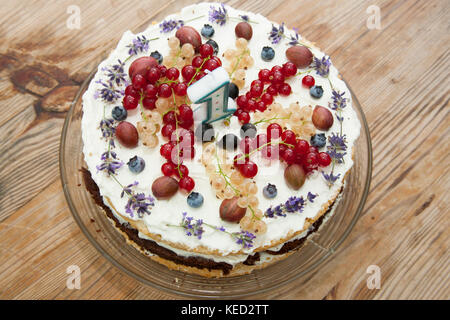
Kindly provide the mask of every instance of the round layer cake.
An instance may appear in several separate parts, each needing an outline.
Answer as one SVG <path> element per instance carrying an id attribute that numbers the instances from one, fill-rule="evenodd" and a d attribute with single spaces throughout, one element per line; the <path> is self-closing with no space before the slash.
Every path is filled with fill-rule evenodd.
<path id="1" fill-rule="evenodd" d="M 125 32 L 115 50 L 103 61 L 83 97 L 82 136 L 86 166 L 83 170 L 86 186 L 128 243 L 169 268 L 210 277 L 230 276 L 248 273 L 285 258 L 302 247 L 306 240 L 330 215 L 344 184 L 345 177 L 352 166 L 353 145 L 359 135 L 360 125 L 352 104 L 350 91 L 327 55 L 297 33 L 258 14 L 242 11 L 216 3 L 202 3 L 186 7 L 180 12 L 150 26 L 142 33 Z"/>

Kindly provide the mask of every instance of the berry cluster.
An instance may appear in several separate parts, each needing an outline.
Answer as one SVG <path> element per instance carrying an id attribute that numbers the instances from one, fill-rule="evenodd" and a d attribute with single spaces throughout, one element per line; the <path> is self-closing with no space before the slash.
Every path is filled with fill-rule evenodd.
<path id="1" fill-rule="evenodd" d="M 235 100 L 239 108 L 235 113 L 241 123 L 247 123 L 250 121 L 250 117 L 249 113 L 257 111 L 264 112 L 268 106 L 272 104 L 275 96 L 279 94 L 283 96 L 289 96 L 292 91 L 291 87 L 285 80 L 295 75 L 297 71 L 297 67 L 291 62 L 287 62 L 281 66 L 274 66 L 271 70 L 267 69 L 263 69 L 259 71 L 257 80 L 255 80 L 251 83 L 250 90 L 245 95 L 241 95 Z"/>
<path id="2" fill-rule="evenodd" d="M 245 70 L 253 66 L 254 61 L 250 54 L 250 51 L 248 47 L 248 41 L 243 38 L 238 38 L 235 43 L 237 49 L 227 49 L 224 53 L 224 57 L 229 63 L 226 69 L 230 75 L 231 81 L 241 90 L 245 85 Z"/>
<path id="3" fill-rule="evenodd" d="M 216 56 L 214 54 L 214 48 L 210 44 L 204 43 L 199 48 L 199 55 L 196 55 L 192 60 L 192 65 L 185 65 L 182 70 L 181 74 L 185 82 L 187 82 L 188 86 L 194 82 L 199 80 L 205 76 L 207 71 L 212 71 L 221 66 L 222 64 L 221 60 Z"/>

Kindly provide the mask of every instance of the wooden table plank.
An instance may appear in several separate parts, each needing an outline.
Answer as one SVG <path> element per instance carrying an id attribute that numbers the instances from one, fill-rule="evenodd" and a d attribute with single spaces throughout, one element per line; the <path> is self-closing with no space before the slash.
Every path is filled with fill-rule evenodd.
<path id="1" fill-rule="evenodd" d="M 320 269 L 282 288 L 256 297 L 275 299 L 450 299 L 448 251 L 449 245 L 449 199 L 446 193 L 450 186 L 450 118 L 449 113 L 450 63 L 449 36 L 450 4 L 445 0 L 419 1 L 410 0 L 342 1 L 253 1 L 234 0 L 225 2 L 236 7 L 260 13 L 275 21 L 284 22 L 290 27 L 298 27 L 301 34 L 332 56 L 332 60 L 356 93 L 364 109 L 372 135 L 374 161 L 372 186 L 363 215 L 348 238 L 334 256 Z M 6 2 L 0 9 L 0 101 L 2 108 L 0 125 L 0 298 L 10 299 L 43 298 L 54 299 L 176 299 L 181 297 L 156 290 L 138 283 L 118 270 L 102 257 L 81 233 L 70 214 L 62 192 L 58 169 L 59 139 L 64 117 L 78 88 L 89 73 L 116 44 L 125 30 L 140 31 L 150 23 L 197 1 L 103 1 L 85 0 L 76 2 L 81 10 L 81 30 L 66 28 L 67 8 L 74 1 L 28 1 Z M 69 290 L 66 286 L 66 268 L 71 265 L 78 265 L 82 271 L 81 290 Z M 381 267 L 382 279 L 380 290 L 369 290 L 366 285 L 368 265 Z M 381 30 L 369 30 L 366 25 L 368 15 L 365 11 L 372 4 L 381 8 Z"/>

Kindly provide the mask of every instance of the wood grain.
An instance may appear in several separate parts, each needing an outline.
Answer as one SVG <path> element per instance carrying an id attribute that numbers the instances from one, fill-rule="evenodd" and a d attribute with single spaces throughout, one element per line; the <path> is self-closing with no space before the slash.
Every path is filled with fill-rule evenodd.
<path id="1" fill-rule="evenodd" d="M 374 0 L 368 1 L 254 1 L 235 0 L 225 2 L 236 7 L 260 13 L 275 21 L 284 21 L 289 28 L 298 27 L 301 34 L 332 56 L 333 61 L 358 96 L 367 118 L 372 136 L 374 164 L 371 189 L 363 214 L 350 235 L 331 259 L 320 269 L 284 287 L 255 298 L 283 299 L 450 299 L 449 233 L 450 143 L 449 99 L 450 95 L 450 5 L 447 0 L 413 1 Z M 64 117 L 79 86 L 105 53 L 115 47 L 123 32 L 129 29 L 136 32 L 191 3 L 200 1 L 98 1 L 90 0 L 76 1 L 81 10 L 81 30 L 71 30 L 66 27 L 67 8 L 74 1 L 4 1 L 0 9 L 0 100 L 2 113 L 0 126 L 0 299 L 175 299 L 179 297 L 144 286 L 119 271 L 103 258 L 81 233 L 71 216 L 62 193 L 58 167 L 59 140 Z M 77 264 L 82 271 L 81 290 L 66 289 L 66 267 Z M 380 265 L 382 275 L 381 290 L 369 290 L 366 285 L 368 265 Z M 368 15 L 365 10 L 371 5 L 377 5 L 381 10 L 381 30 L 369 30 L 366 25 Z"/>

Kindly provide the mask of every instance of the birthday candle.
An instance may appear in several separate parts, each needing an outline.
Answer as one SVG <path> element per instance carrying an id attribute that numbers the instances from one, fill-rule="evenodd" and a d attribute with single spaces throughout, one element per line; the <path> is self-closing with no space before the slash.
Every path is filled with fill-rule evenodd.
<path id="1" fill-rule="evenodd" d="M 187 94 L 190 100 L 197 104 L 202 104 L 200 107 L 195 109 L 197 114 L 197 109 L 201 115 L 199 120 L 201 120 L 206 123 L 210 123 L 225 118 L 234 113 L 237 109 L 229 107 L 229 100 L 234 101 L 229 98 L 229 85 L 230 81 L 228 73 L 223 67 L 218 67 L 193 84 L 188 87 Z M 198 120 L 198 115 L 195 119 Z"/>

